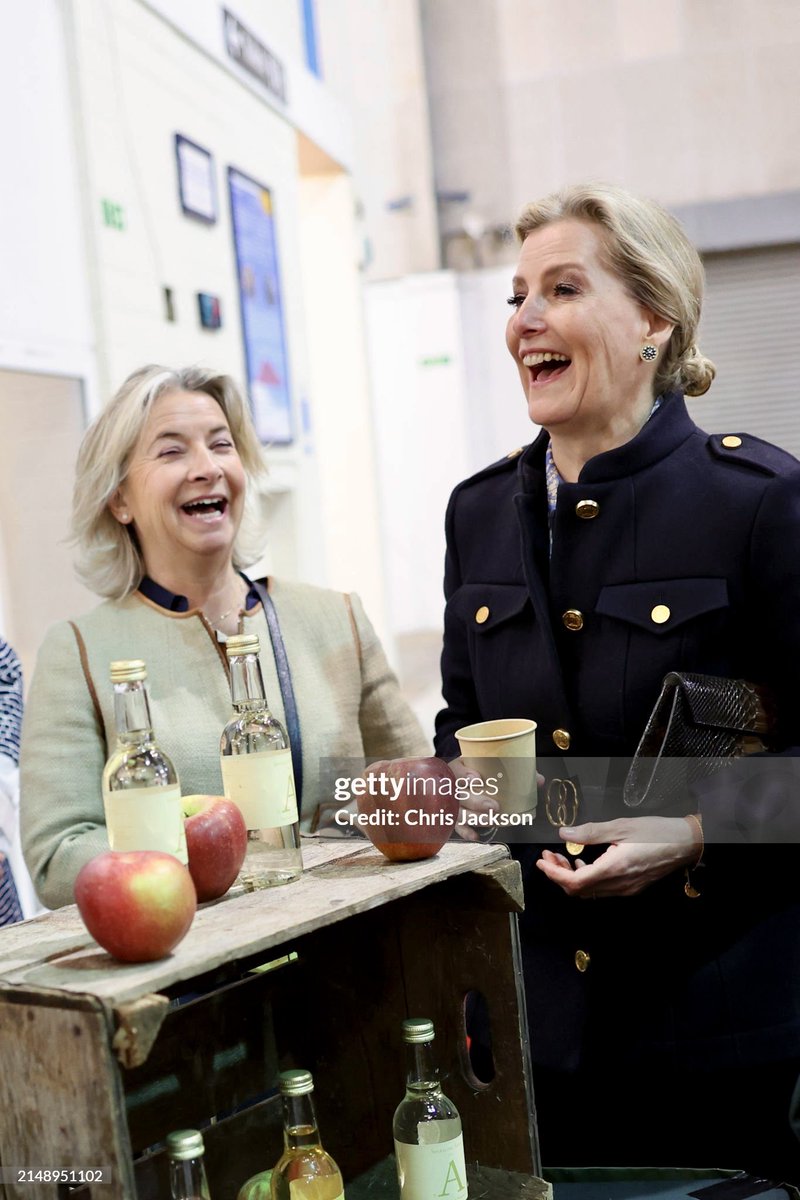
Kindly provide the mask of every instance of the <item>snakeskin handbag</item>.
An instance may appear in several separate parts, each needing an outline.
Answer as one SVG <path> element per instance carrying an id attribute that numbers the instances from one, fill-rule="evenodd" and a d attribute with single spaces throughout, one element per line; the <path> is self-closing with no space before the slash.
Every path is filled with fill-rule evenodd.
<path id="1" fill-rule="evenodd" d="M 737 758 L 771 749 L 770 737 L 775 727 L 774 703 L 766 689 L 743 680 L 671 671 L 663 681 L 662 689 L 636 751 L 623 788 L 624 804 L 644 815 L 686 816 L 695 807 L 690 796 L 690 785 L 713 774 Z"/>

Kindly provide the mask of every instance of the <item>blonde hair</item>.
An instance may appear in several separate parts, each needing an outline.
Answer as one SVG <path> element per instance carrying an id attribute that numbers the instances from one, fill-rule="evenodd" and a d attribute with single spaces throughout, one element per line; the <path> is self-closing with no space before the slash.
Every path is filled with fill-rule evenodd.
<path id="1" fill-rule="evenodd" d="M 661 353 L 654 381 L 655 394 L 676 388 L 691 396 L 703 395 L 715 377 L 715 366 L 697 349 L 696 340 L 704 289 L 704 270 L 699 255 L 689 241 L 680 223 L 658 204 L 607 184 L 585 184 L 570 187 L 525 207 L 514 229 L 521 243 L 532 232 L 554 222 L 570 218 L 593 222 L 603 227 L 607 263 L 635 299 L 674 326 L 671 337 Z"/>
<path id="2" fill-rule="evenodd" d="M 86 432 L 78 454 L 72 506 L 72 534 L 79 551 L 75 568 L 82 581 L 99 595 L 119 599 L 136 588 L 145 572 L 144 560 L 133 528 L 119 523 L 108 506 L 127 474 L 133 452 L 153 403 L 171 390 L 206 394 L 218 403 L 224 414 L 250 485 L 266 472 L 261 449 L 246 403 L 231 377 L 197 366 L 174 370 L 158 365 L 149 365 L 132 372 Z M 263 535 L 253 509 L 253 487 L 248 487 L 244 520 L 234 548 L 233 564 L 243 567 L 255 561 L 263 550 Z"/>

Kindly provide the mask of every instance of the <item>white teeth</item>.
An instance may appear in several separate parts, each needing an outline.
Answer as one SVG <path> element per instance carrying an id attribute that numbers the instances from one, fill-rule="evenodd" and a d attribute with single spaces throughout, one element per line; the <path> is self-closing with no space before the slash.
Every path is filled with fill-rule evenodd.
<path id="1" fill-rule="evenodd" d="M 205 498 L 192 502 L 188 502 L 188 505 L 192 507 L 203 506 L 213 506 L 221 503 L 220 499 Z"/>
<path id="2" fill-rule="evenodd" d="M 527 354 L 523 358 L 523 365 L 530 367 L 540 365 L 543 363 L 552 361 L 557 362 L 569 362 L 570 360 L 567 356 L 557 353 L 546 352 L 540 353 Z"/>

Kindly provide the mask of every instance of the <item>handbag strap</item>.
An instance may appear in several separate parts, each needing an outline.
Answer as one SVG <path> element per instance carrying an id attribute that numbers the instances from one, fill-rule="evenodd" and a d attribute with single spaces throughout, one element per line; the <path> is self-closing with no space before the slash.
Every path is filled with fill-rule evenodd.
<path id="1" fill-rule="evenodd" d="M 302 766 L 302 747 L 300 725 L 288 659 L 275 606 L 267 589 L 260 581 L 251 581 L 253 590 L 257 593 L 262 603 L 268 627 L 283 704 L 289 738 L 298 808 L 302 812 L 303 771 Z"/>

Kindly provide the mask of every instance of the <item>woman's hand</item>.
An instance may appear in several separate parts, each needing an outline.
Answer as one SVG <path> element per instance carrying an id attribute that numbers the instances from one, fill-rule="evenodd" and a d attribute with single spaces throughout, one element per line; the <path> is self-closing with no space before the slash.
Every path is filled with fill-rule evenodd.
<path id="1" fill-rule="evenodd" d="M 474 770 L 466 766 L 462 757 L 450 761 L 449 766 L 458 781 L 465 781 L 465 785 L 459 782 L 459 811 L 457 820 L 456 833 L 460 839 L 470 841 L 489 841 L 497 827 L 491 823 L 490 814 L 500 812 L 500 804 L 496 797 L 484 794 L 482 777 Z"/>
<path id="2" fill-rule="evenodd" d="M 562 840 L 591 845 L 607 845 L 607 849 L 590 865 L 579 858 L 573 860 L 549 850 L 545 851 L 535 865 L 568 895 L 585 898 L 635 895 L 657 880 L 684 866 L 696 863 L 702 851 L 702 841 L 698 821 L 692 818 L 631 817 L 558 829 Z"/>

